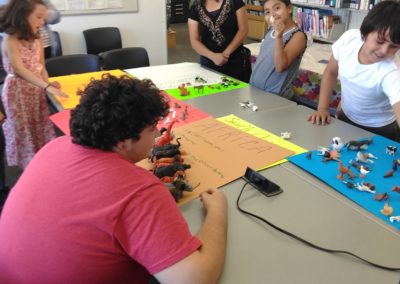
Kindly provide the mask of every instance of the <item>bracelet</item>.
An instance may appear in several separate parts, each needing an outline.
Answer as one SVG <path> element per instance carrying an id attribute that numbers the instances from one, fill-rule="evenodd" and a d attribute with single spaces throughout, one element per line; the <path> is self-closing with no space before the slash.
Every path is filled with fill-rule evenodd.
<path id="1" fill-rule="evenodd" d="M 47 83 L 49 84 L 44 88 L 44 91 L 48 91 L 46 90 L 51 86 L 53 85 L 51 83 Z"/>

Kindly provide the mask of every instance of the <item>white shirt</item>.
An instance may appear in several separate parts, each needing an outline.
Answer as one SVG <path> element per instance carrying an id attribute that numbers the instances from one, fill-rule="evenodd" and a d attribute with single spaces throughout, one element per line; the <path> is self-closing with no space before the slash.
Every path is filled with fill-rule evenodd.
<path id="1" fill-rule="evenodd" d="M 339 76 L 342 91 L 341 102 L 342 109 L 349 119 L 358 124 L 371 127 L 379 127 L 387 125 L 396 120 L 392 107 L 396 103 L 400 101 L 400 69 L 395 62 L 393 57 L 373 64 L 361 64 L 358 59 L 359 52 L 364 42 L 361 38 L 361 34 L 359 30 L 354 29 L 346 32 L 332 45 L 333 56 L 338 61 L 339 67 Z"/>

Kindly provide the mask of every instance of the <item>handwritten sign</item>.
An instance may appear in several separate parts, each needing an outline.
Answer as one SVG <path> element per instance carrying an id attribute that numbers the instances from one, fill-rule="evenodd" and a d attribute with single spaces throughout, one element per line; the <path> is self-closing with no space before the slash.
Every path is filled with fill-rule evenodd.
<path id="1" fill-rule="evenodd" d="M 198 187 L 191 193 L 185 192 L 181 204 L 198 197 L 204 191 L 210 188 L 217 188 L 226 184 L 242 176 L 247 166 L 257 169 L 259 169 L 282 159 L 293 154 L 293 152 L 244 132 L 212 118 L 206 118 L 180 127 L 174 130 L 176 137 L 181 137 L 181 147 L 187 154 L 183 156 L 184 163 L 192 165 L 190 169 L 186 170 L 187 175 L 187 179 L 191 185 Z M 147 168 L 152 167 L 148 162 L 142 161 L 139 165 Z"/>
<path id="2" fill-rule="evenodd" d="M 291 142 L 281 138 L 278 136 L 265 130 L 254 125 L 234 115 L 230 115 L 222 117 L 216 119 L 229 125 L 259 138 L 280 146 L 284 148 L 288 149 L 292 151 L 296 154 L 307 152 L 307 150 Z M 277 165 L 288 161 L 285 158 L 279 161 L 268 166 L 269 167 Z M 263 167 L 266 168 L 268 167 Z"/>

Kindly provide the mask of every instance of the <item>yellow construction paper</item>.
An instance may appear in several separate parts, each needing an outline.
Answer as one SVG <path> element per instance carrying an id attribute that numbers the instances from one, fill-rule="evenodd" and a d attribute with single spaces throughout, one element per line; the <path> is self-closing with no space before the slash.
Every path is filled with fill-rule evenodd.
<path id="1" fill-rule="evenodd" d="M 236 116 L 231 114 L 223 117 L 217 118 L 218 121 L 225 123 L 229 125 L 245 132 L 249 134 L 277 145 L 281 147 L 292 151 L 296 154 L 307 152 L 307 150 L 295 144 L 267 131 L 252 124 Z M 274 166 L 288 161 L 284 159 L 257 170 L 265 169 Z"/>
<path id="2" fill-rule="evenodd" d="M 61 98 L 56 96 L 54 97 L 61 106 L 65 109 L 72 109 L 79 104 L 80 98 L 77 94 L 78 89 L 82 89 L 89 83 L 92 78 L 97 79 L 101 79 L 102 74 L 109 73 L 118 77 L 122 75 L 128 75 L 121 70 L 112 70 L 110 71 L 103 71 L 86 73 L 55 77 L 49 78 L 49 81 L 52 82 L 56 81 L 60 83 L 63 91 L 69 95 L 69 98 Z"/>

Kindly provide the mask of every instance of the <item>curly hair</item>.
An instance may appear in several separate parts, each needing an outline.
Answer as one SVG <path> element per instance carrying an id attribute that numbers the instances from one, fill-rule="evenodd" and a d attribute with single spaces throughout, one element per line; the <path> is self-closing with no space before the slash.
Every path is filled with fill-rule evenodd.
<path id="1" fill-rule="evenodd" d="M 38 4 L 47 7 L 43 0 L 10 0 L 6 5 L 0 7 L 0 31 L 11 35 L 17 34 L 19 39 L 27 40 L 28 41 L 36 39 L 40 37 L 40 33 L 33 33 L 33 32 L 28 21 L 28 18 Z"/>
<path id="2" fill-rule="evenodd" d="M 400 1 L 385 0 L 377 4 L 372 8 L 364 19 L 362 23 L 360 29 L 363 40 L 364 38 L 365 40 L 369 33 L 377 31 L 379 35 L 382 39 L 388 30 L 389 32 L 389 36 L 391 41 L 395 44 L 400 44 Z"/>
<path id="3" fill-rule="evenodd" d="M 91 80 L 84 90 L 79 90 L 78 95 L 82 96 L 79 104 L 71 113 L 70 125 L 72 140 L 76 144 L 109 151 L 119 142 L 130 138 L 136 140 L 140 139 L 140 134 L 144 128 L 157 124 L 158 121 L 167 115 L 169 108 L 167 97 L 160 94 L 160 90 L 149 80 L 138 80 L 125 75 L 118 78 L 109 74 L 104 74 L 100 80 Z"/>

